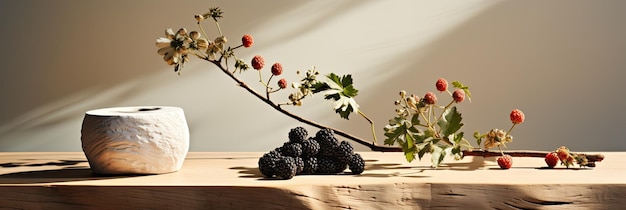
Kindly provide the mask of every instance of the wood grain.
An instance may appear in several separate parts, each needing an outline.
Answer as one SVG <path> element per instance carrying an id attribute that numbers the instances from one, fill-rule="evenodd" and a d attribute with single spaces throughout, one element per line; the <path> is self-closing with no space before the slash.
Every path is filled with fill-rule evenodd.
<path id="1" fill-rule="evenodd" d="M 513 168 L 509 170 L 499 170 L 494 158 L 468 157 L 460 161 L 446 160 L 442 167 L 436 169 L 429 167 L 430 161 L 426 160 L 407 163 L 399 153 L 360 152 L 366 160 L 366 171 L 359 176 L 347 173 L 336 175 L 299 175 L 290 180 L 273 180 L 262 177 L 255 165 L 262 153 L 253 152 L 239 153 L 196 153 L 189 154 L 183 167 L 179 172 L 156 175 L 135 175 L 101 176 L 92 174 L 82 153 L 0 153 L 0 209 L 219 209 L 430 209 L 618 209 L 626 205 L 626 152 L 601 152 L 607 157 L 594 168 L 572 169 L 559 168 L 549 169 L 544 168 L 543 158 L 514 158 Z"/>

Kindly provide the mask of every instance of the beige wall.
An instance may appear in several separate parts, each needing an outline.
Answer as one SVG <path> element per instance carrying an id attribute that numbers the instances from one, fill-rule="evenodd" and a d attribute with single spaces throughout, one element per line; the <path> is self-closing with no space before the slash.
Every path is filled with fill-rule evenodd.
<path id="1" fill-rule="evenodd" d="M 80 151 L 80 126 L 85 110 L 104 107 L 138 105 L 170 105 L 184 107 L 191 130 L 192 151 L 266 151 L 282 144 L 289 129 L 302 124 L 279 114 L 249 95 L 209 64 L 194 59 L 178 77 L 156 53 L 154 42 L 167 27 L 196 30 L 193 15 L 218 4 L 226 13 L 221 25 L 234 46 L 243 33 L 254 34 L 256 42 L 253 48 L 240 50 L 238 55 L 248 61 L 254 54 L 262 54 L 268 63 L 279 61 L 285 66 L 285 78 L 296 81 L 295 70 L 304 70 L 314 65 L 321 71 L 353 74 L 360 94 L 357 98 L 362 107 L 376 122 L 378 135 L 382 139 L 382 128 L 394 112 L 393 102 L 400 88 L 420 95 L 432 90 L 436 79 L 460 80 L 472 88 L 473 102 L 460 105 L 468 134 L 478 129 L 483 131 L 496 127 L 505 129 L 509 127 L 508 114 L 514 108 L 523 109 L 528 120 L 514 131 L 515 141 L 509 148 L 547 150 L 566 145 L 575 150 L 625 150 L 626 118 L 622 81 L 626 76 L 626 24 L 625 1 L 309 1 L 188 1 L 180 4 L 168 1 L 0 1 L 0 24 L 3 42 L 0 60 L 3 65 L 0 86 L 0 151 Z M 314 120 L 335 126 L 365 138 L 370 137 L 368 123 L 354 115 L 350 121 L 340 120 L 332 111 L 329 104 L 317 96 L 303 107 L 290 109 Z M 258 88 L 255 71 L 244 76 Z M 213 25 L 205 24 L 210 34 L 215 35 Z M 275 98 L 287 97 L 279 94 Z"/>

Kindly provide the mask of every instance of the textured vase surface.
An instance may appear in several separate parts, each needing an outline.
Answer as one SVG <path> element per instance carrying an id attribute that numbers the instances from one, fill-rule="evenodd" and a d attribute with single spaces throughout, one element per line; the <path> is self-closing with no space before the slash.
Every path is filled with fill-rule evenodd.
<path id="1" fill-rule="evenodd" d="M 189 130 L 182 108 L 162 106 L 143 106 L 139 107 L 116 107 L 92 110 L 85 113 L 81 131 L 82 148 L 87 158 L 92 171 L 97 174 L 158 174 L 175 172 L 181 168 L 189 149 Z"/>

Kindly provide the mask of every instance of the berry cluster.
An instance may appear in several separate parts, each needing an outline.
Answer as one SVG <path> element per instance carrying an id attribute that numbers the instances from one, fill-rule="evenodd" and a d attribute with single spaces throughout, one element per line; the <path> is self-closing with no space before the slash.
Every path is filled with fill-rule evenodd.
<path id="1" fill-rule="evenodd" d="M 259 158 L 258 165 L 259 169 L 264 176 L 271 178 L 289 179 L 298 174 L 336 174 L 341 173 L 348 168 L 354 174 L 361 174 L 364 170 L 364 161 L 360 154 L 354 152 L 352 145 L 346 141 L 339 142 L 335 136 L 332 130 L 328 129 L 319 130 L 314 137 L 308 137 L 308 131 L 302 127 L 297 127 L 290 130 L 288 134 L 289 141 L 285 142 L 282 146 L 275 149 L 265 154 Z"/>
<path id="2" fill-rule="evenodd" d="M 487 133 L 481 135 L 477 130 L 474 134 L 474 137 L 479 145 L 481 144 L 483 138 L 485 139 L 484 146 L 485 150 L 495 147 L 499 147 L 498 148 L 503 156 L 497 157 L 497 163 L 501 169 L 511 169 L 513 162 L 511 155 L 505 155 L 503 151 L 501 146 L 507 147 L 505 143 L 509 143 L 513 141 L 513 138 L 510 134 L 514 127 L 519 124 L 523 123 L 525 119 L 525 115 L 522 111 L 518 109 L 513 109 L 509 115 L 512 124 L 511 128 L 507 131 L 502 130 L 498 129 L 493 129 Z"/>
<path id="3" fill-rule="evenodd" d="M 559 161 L 560 161 L 562 165 L 566 166 L 568 168 L 576 163 L 581 167 L 595 167 L 595 163 L 588 160 L 586 155 L 573 153 L 565 146 L 562 146 L 552 152 L 548 153 L 545 157 L 545 161 L 549 168 L 555 168 Z"/>

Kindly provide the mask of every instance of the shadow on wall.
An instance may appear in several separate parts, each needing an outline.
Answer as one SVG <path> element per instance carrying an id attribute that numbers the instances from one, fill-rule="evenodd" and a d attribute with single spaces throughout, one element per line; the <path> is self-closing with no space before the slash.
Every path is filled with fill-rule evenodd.
<path id="1" fill-rule="evenodd" d="M 0 37 L 7 41 L 7 48 L 16 50 L 0 52 L 7 76 L 0 77 L 0 96 L 3 102 L 0 111 L 0 151 L 79 151 L 80 125 L 84 112 L 91 109 L 114 106 L 146 105 L 147 104 L 184 106 L 193 102 L 183 103 L 180 92 L 188 89 L 179 88 L 187 82 L 172 75 L 172 68 L 166 65 L 156 53 L 154 42 L 169 27 L 176 29 L 181 26 L 197 31 L 193 14 L 205 12 L 211 6 L 205 1 L 189 1 L 179 4 L 172 10 L 172 1 L 152 1 L 149 6 L 142 2 L 87 2 L 65 1 L 60 2 L 38 1 L 34 2 L 0 2 L 0 27 L 9 28 L 19 33 L 2 33 Z M 266 21 L 282 11 L 289 11 L 303 4 L 290 1 L 277 0 L 274 6 L 255 1 L 245 2 L 247 6 L 241 7 L 238 2 L 226 1 L 210 2 L 235 15 L 222 20 L 222 24 L 239 27 L 224 27 L 224 34 L 243 34 L 244 29 Z M 187 85 L 191 92 L 203 87 L 208 81 L 196 81 L 197 86 Z M 208 75 L 196 72 L 195 78 Z M 208 30 L 208 34 L 215 34 L 215 30 Z M 186 67 L 193 70 L 195 63 Z"/>
<path id="2" fill-rule="evenodd" d="M 434 81 L 440 77 L 461 81 L 472 88 L 473 102 L 459 105 L 464 118 L 466 133 L 509 127 L 508 113 L 515 108 L 523 109 L 528 120 L 514 131 L 515 141 L 509 145 L 511 149 L 551 150 L 564 144 L 575 150 L 626 150 L 619 138 L 625 135 L 624 112 L 618 111 L 626 105 L 617 85 L 625 75 L 626 60 L 618 58 L 626 53 L 626 27 L 620 22 L 626 18 L 619 10 L 626 5 L 621 1 L 590 2 L 580 1 L 528 2 L 507 1 L 498 3 L 483 1 L 456 3 L 411 3 L 407 5 L 384 3 L 353 3 L 276 1 L 275 5 L 250 1 L 244 8 L 239 2 L 215 2 L 227 12 L 222 24 L 232 43 L 238 42 L 238 34 L 255 34 L 255 47 L 238 55 L 247 60 L 254 54 L 263 54 L 268 64 L 280 60 L 291 72 L 317 65 L 324 72 L 337 71 L 353 74 L 360 94 L 357 100 L 378 126 L 378 139 L 382 141 L 382 128 L 394 114 L 393 102 L 401 89 L 420 95 L 434 90 Z M 205 63 L 193 62 L 186 66 L 182 76 L 175 77 L 169 68 L 164 68 L 152 40 L 160 36 L 164 28 L 182 26 L 195 28 L 191 13 L 207 6 L 201 1 L 184 4 L 179 9 L 171 10 L 171 3 L 164 1 L 153 2 L 154 8 L 147 12 L 140 3 L 125 3 L 122 10 L 115 4 L 89 2 L 73 3 L 65 12 L 45 10 L 47 4 L 70 4 L 69 2 L 51 3 L 43 0 L 42 4 L 3 3 L 1 23 L 4 28 L 16 28 L 27 33 L 2 35 L 5 40 L 36 40 L 40 53 L 49 56 L 40 62 L 24 62 L 30 52 L 17 51 L 1 59 L 11 67 L 11 77 L 2 77 L 0 94 L 4 101 L 0 122 L 0 151 L 79 151 L 80 125 L 84 111 L 100 107 L 156 104 L 184 107 L 191 128 L 192 151 L 267 151 L 284 142 L 289 129 L 300 124 L 281 115 L 246 93 Z M 370 136 L 368 125 L 355 116 L 348 122 L 338 119 L 325 102 L 313 102 L 309 108 L 294 109 L 300 114 L 366 138 Z M 24 19 L 21 24 L 6 20 L 38 16 L 31 13 L 46 14 L 47 19 Z M 49 41 L 36 39 L 41 29 L 60 33 L 50 33 Z M 386 16 L 372 16 L 370 11 L 397 11 Z M 13 45 L 30 43 L 26 41 L 10 42 L 11 49 L 24 49 Z M 258 74 L 242 75 L 252 82 Z M 40 28 L 29 29 L 25 25 L 44 25 Z M 137 11 L 153 14 L 144 16 L 136 15 Z M 459 17 L 464 17 L 460 23 L 450 23 Z M 439 101 L 447 101 L 445 95 L 439 94 Z M 309 11 L 325 11 L 323 16 Z M 104 19 L 115 12 L 117 18 Z M 299 79 L 293 75 L 287 79 L 293 81 Z M 75 43 L 92 43 L 89 47 Z"/>
<path id="3" fill-rule="evenodd" d="M 427 91 L 434 91 L 434 82 L 439 76 L 452 80 L 459 80 L 472 88 L 473 102 L 459 105 L 464 117 L 466 135 L 478 130 L 484 132 L 494 128 L 509 129 L 508 113 L 513 109 L 518 108 L 526 112 L 527 121 L 513 132 L 516 141 L 508 145 L 510 149 L 529 149 L 552 150 L 564 144 L 574 150 L 596 151 L 601 150 L 626 150 L 626 145 L 621 140 L 626 134 L 625 112 L 621 111 L 626 105 L 626 101 L 621 99 L 625 95 L 619 87 L 626 75 L 626 60 L 622 58 L 626 51 L 626 26 L 619 21 L 626 17 L 620 8 L 626 8 L 626 2 L 614 1 L 601 3 L 580 1 L 570 2 L 532 2 L 506 1 L 497 4 L 470 19 L 424 47 L 415 49 L 388 63 L 387 67 L 403 62 L 410 63 L 401 71 L 395 72 L 393 82 L 385 81 L 371 87 L 377 87 L 373 95 L 383 97 L 369 98 L 364 102 L 379 104 L 381 100 L 390 102 L 384 105 L 388 110 L 396 95 L 387 94 L 403 89 L 421 96 Z M 440 94 L 440 102 L 449 100 L 444 94 Z M 383 107 L 374 107 L 377 111 Z M 385 117 L 374 115 L 378 119 Z"/>

